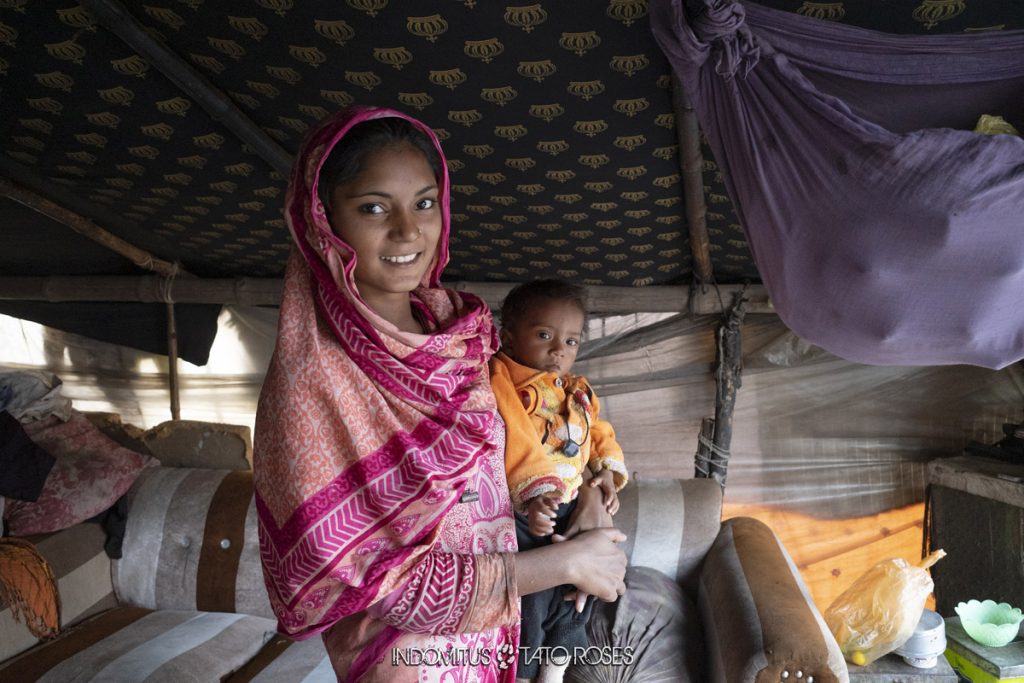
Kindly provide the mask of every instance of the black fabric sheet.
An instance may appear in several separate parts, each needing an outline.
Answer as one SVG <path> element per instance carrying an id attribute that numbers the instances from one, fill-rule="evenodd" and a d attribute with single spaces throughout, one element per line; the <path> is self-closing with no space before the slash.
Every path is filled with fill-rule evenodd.
<path id="1" fill-rule="evenodd" d="M 0 415 L 0 496 L 17 500 L 32 502 L 37 500 L 48 475 L 55 462 L 55 458 L 29 438 L 18 420 L 4 410 Z"/>
<path id="2" fill-rule="evenodd" d="M 0 313 L 38 323 L 46 326 L 103 341 L 158 354 L 167 355 L 167 312 L 165 304 L 115 303 L 89 302 L 63 303 L 0 301 Z M 175 308 L 178 354 L 179 358 L 200 366 L 205 365 L 217 330 L 217 319 L 222 307 L 218 305 L 177 304 Z"/>

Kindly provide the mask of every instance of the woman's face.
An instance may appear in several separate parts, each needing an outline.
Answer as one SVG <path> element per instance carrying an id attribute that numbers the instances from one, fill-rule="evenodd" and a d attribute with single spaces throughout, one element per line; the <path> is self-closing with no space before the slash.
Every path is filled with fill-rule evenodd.
<path id="1" fill-rule="evenodd" d="M 407 294 L 418 286 L 434 260 L 442 227 L 442 217 L 437 180 L 423 153 L 411 144 L 400 143 L 384 147 L 367 157 L 362 170 L 355 178 L 333 188 L 330 221 L 334 233 L 355 250 L 357 259 L 354 276 L 360 295 L 373 308 L 381 310 L 385 301 L 408 300 Z"/>

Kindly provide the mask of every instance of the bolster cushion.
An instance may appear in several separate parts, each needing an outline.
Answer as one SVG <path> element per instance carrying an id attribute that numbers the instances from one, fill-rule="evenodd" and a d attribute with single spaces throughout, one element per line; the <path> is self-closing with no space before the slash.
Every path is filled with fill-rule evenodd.
<path id="1" fill-rule="evenodd" d="M 104 550 L 105 534 L 100 524 L 85 523 L 51 534 L 36 536 L 29 538 L 47 561 L 56 579 L 60 606 L 60 625 L 64 628 L 116 605 L 111 578 L 111 563 Z M 23 623 L 15 618 L 10 607 L 0 601 L 0 662 L 35 645 L 37 640 Z"/>
<path id="2" fill-rule="evenodd" d="M 226 683 L 337 683 L 337 678 L 322 638 L 317 637 L 301 641 L 294 641 L 279 634 L 270 641 L 242 668 L 223 682 Z"/>
<path id="3" fill-rule="evenodd" d="M 126 681 L 156 683 L 179 683 L 183 681 L 220 681 L 240 668 L 274 636 L 276 625 L 274 620 L 249 615 L 176 610 L 154 610 L 132 607 L 117 607 L 78 625 L 59 639 L 45 643 L 0 666 L 0 680 L 24 683 L 57 683 L 61 681 Z"/>
<path id="4" fill-rule="evenodd" d="M 835 640 L 825 624 L 790 557 L 769 527 L 755 519 L 738 516 L 723 523 L 721 532 L 712 547 L 701 571 L 698 598 L 707 644 L 709 682 L 777 682 L 784 679 L 805 681 L 812 677 L 815 683 L 847 683 L 849 679 L 846 664 Z"/>
<path id="5" fill-rule="evenodd" d="M 628 536 L 627 541 L 622 546 L 631 566 L 651 567 L 680 582 L 689 594 L 695 597 L 700 564 L 719 532 L 722 502 L 722 490 L 718 483 L 710 479 L 648 480 L 637 478 L 619 492 L 620 509 L 614 518 L 614 524 Z"/>
<path id="6" fill-rule="evenodd" d="M 121 603 L 154 609 L 185 609 L 242 613 L 273 618 L 263 579 L 257 536 L 251 471 L 241 471 L 159 467 L 146 470 L 129 493 L 127 524 L 121 559 L 114 562 L 114 586 Z"/>

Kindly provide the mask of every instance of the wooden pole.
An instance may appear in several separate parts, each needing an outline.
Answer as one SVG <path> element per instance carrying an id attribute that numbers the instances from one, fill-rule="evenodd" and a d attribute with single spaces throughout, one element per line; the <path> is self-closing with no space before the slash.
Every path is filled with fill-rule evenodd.
<path id="1" fill-rule="evenodd" d="M 704 417 L 701 422 L 697 450 L 695 456 L 695 478 L 710 478 L 710 463 L 712 455 L 712 447 L 714 435 L 714 418 L 708 417 Z"/>
<path id="2" fill-rule="evenodd" d="M 180 395 L 178 369 L 177 336 L 174 302 L 170 301 L 166 303 L 167 311 L 167 342 L 168 374 L 170 401 L 170 408 L 172 420 L 180 420 Z"/>
<path id="3" fill-rule="evenodd" d="M 684 91 L 678 78 L 673 74 L 673 103 L 676 116 L 676 125 L 686 217 L 689 231 L 689 238 L 693 262 L 694 280 L 697 285 L 713 282 L 713 273 L 710 255 L 710 245 L 706 220 L 707 209 L 705 200 L 702 171 L 703 159 L 701 147 L 699 126 L 695 111 Z"/>
<path id="4" fill-rule="evenodd" d="M 104 27 L 116 35 L 153 65 L 186 94 L 206 110 L 210 115 L 247 144 L 276 170 L 287 175 L 292 167 L 292 157 L 234 104 L 230 98 L 211 84 L 207 79 L 183 59 L 163 44 L 153 39 L 142 24 L 136 20 L 118 0 L 81 0 L 81 4 L 89 10 Z"/>
<path id="5" fill-rule="evenodd" d="M 742 362 L 741 329 L 746 312 L 746 300 L 740 293 L 717 332 L 716 398 L 714 424 L 714 431 L 709 468 L 709 476 L 725 487 L 731 442 L 733 409 L 735 404 L 737 390 L 741 385 Z"/>
<path id="6" fill-rule="evenodd" d="M 31 168 L 15 161 L 5 154 L 0 153 L 0 176 L 16 180 L 17 186 L 31 191 L 70 211 L 82 216 L 86 216 L 94 222 L 117 234 L 126 235 L 141 228 L 140 222 L 124 216 L 121 207 L 113 208 L 89 201 L 80 190 L 60 184 L 38 174 Z"/>
<path id="7" fill-rule="evenodd" d="M 169 286 L 160 278 L 152 276 L 17 276 L 0 278 L 0 300 L 47 301 L 164 302 L 167 287 L 173 301 L 182 304 L 278 305 L 281 299 L 283 283 L 279 278 L 175 278 Z M 588 286 L 591 312 L 595 314 L 668 313 L 688 312 L 686 302 L 687 286 L 653 286 L 637 288 L 612 286 Z M 448 288 L 475 293 L 493 308 L 498 308 L 502 300 L 513 285 L 509 283 L 460 282 L 444 282 Z M 701 315 L 722 314 L 722 301 L 730 301 L 735 294 L 745 290 L 741 285 L 717 285 L 718 292 L 707 292 L 697 297 L 694 312 Z M 749 313 L 775 313 L 766 292 L 762 286 L 749 286 L 745 289 L 748 300 L 747 309 Z"/>
<path id="8" fill-rule="evenodd" d="M 24 205 L 64 225 L 109 249 L 127 258 L 140 267 L 153 271 L 167 277 L 182 273 L 175 264 L 156 258 L 150 253 L 135 246 L 98 226 L 90 220 L 71 211 L 5 178 L 0 178 L 0 194 Z"/>

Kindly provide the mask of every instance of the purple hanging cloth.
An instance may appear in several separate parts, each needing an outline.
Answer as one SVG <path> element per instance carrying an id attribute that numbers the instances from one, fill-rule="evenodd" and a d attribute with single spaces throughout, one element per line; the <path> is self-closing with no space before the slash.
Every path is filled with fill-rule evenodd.
<path id="1" fill-rule="evenodd" d="M 893 35 L 828 22 L 743 2 L 651 0 L 652 29 L 693 105 L 723 175 L 765 286 L 781 319 L 800 337 L 850 361 L 880 365 L 972 364 L 997 369 L 1024 358 L 1024 139 L 1011 135 L 982 135 L 971 132 L 981 114 L 1000 115 L 1020 127 L 1024 119 L 1024 30 L 936 36 Z"/>

